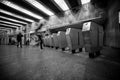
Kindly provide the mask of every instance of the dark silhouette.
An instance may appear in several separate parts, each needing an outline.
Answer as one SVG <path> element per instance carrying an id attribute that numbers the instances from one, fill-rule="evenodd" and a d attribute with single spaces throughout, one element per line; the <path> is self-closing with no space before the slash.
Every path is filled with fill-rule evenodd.
<path id="1" fill-rule="evenodd" d="M 43 44 L 42 35 L 38 35 L 40 48 L 43 49 Z"/>
<path id="2" fill-rule="evenodd" d="M 9 39 L 9 45 L 11 45 L 12 41 L 10 36 Z"/>
<path id="3" fill-rule="evenodd" d="M 22 38 L 23 36 L 20 32 L 17 36 L 17 47 L 19 47 L 19 45 L 22 49 Z"/>

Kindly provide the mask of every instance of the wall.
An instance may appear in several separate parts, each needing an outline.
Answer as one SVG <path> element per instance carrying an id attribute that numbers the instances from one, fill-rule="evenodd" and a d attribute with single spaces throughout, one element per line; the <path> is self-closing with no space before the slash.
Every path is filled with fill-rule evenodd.
<path id="1" fill-rule="evenodd" d="M 108 21 L 105 31 L 106 31 L 106 35 L 105 44 L 106 45 L 111 47 L 120 48 L 120 26 L 119 21 L 118 12 L 120 9 L 120 1 L 118 0 L 114 0 L 114 2 L 112 1 L 113 2 L 109 2 L 108 11 L 107 15 L 108 13 Z"/>

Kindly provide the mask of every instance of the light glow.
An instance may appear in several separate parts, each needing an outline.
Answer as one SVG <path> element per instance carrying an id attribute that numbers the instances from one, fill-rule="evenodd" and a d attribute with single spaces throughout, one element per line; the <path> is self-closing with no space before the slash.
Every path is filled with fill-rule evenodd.
<path id="1" fill-rule="evenodd" d="M 89 31 L 91 26 L 91 22 L 87 22 L 83 24 L 82 32 L 83 31 Z"/>
<path id="2" fill-rule="evenodd" d="M 0 16 L 0 18 L 6 19 L 12 21 L 24 24 L 28 24 L 22 21 L 17 20 L 6 17 L 2 16 Z"/>
<path id="3" fill-rule="evenodd" d="M 0 20 L 0 22 L 2 22 L 8 24 L 19 26 L 23 26 L 22 25 L 10 22 Z"/>
<path id="4" fill-rule="evenodd" d="M 0 30 L 10 30 L 11 28 L 0 27 Z"/>
<path id="5" fill-rule="evenodd" d="M 50 16 L 55 14 L 40 3 L 38 1 L 34 0 L 24 0 L 31 4 L 35 7 L 42 11 Z"/>
<path id="6" fill-rule="evenodd" d="M 30 22 L 34 22 L 35 21 L 27 18 L 25 18 L 23 17 L 15 14 L 7 11 L 5 10 L 0 9 L 0 13 L 1 12 L 5 14 L 6 14 L 19 18 Z"/>
<path id="7" fill-rule="evenodd" d="M 3 31 L 4 32 L 10 29 L 0 29 L 0 33 L 1 32 Z"/>
<path id="8" fill-rule="evenodd" d="M 42 17 L 27 10 L 22 7 L 15 4 L 9 1 L 5 0 L 3 0 L 2 3 L 8 6 L 17 10 L 26 14 L 34 17 L 38 19 L 42 19 Z"/>
<path id="9" fill-rule="evenodd" d="M 81 3 L 84 4 L 88 3 L 92 0 L 81 0 Z"/>
<path id="10" fill-rule="evenodd" d="M 120 12 L 119 10 L 118 16 L 119 20 L 119 25 L 120 23 Z"/>
<path id="11" fill-rule="evenodd" d="M 29 33 L 31 33 L 29 34 L 36 32 L 31 30 Z"/>
<path id="12" fill-rule="evenodd" d="M 13 26 L 5 24 L 0 23 L 0 25 L 9 26 L 15 28 L 18 26 Z"/>
<path id="13" fill-rule="evenodd" d="M 69 10 L 69 8 L 65 1 L 63 0 L 54 0 L 55 4 L 56 2 L 58 6 L 64 11 Z"/>

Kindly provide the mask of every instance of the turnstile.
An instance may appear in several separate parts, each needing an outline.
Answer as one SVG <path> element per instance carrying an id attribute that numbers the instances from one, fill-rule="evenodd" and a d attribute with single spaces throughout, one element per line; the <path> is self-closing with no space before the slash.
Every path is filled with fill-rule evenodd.
<path id="1" fill-rule="evenodd" d="M 45 36 L 44 41 L 45 46 L 49 46 L 49 36 Z"/>
<path id="2" fill-rule="evenodd" d="M 59 43 L 59 48 L 62 48 L 60 49 L 65 50 L 66 46 L 67 48 L 67 43 L 66 36 L 65 32 L 61 31 L 59 31 L 57 35 L 58 35 Z"/>
<path id="3" fill-rule="evenodd" d="M 45 46 L 47 46 L 47 37 L 46 35 L 43 39 L 44 45 Z"/>
<path id="4" fill-rule="evenodd" d="M 51 47 L 51 41 L 52 43 L 51 39 L 51 36 L 49 34 L 48 39 L 48 46 Z"/>
<path id="5" fill-rule="evenodd" d="M 56 49 L 59 47 L 59 41 L 58 37 L 56 33 L 53 33 L 52 36 L 53 36 L 54 46 Z"/>
<path id="6" fill-rule="evenodd" d="M 53 49 L 54 45 L 53 35 L 50 35 L 49 37 L 50 43 L 50 47 L 52 47 Z"/>
<path id="7" fill-rule="evenodd" d="M 73 52 L 71 53 L 74 53 L 76 49 L 80 49 L 82 52 L 82 48 L 84 44 L 82 34 L 81 29 L 69 28 L 66 30 L 66 37 L 69 49 Z"/>
<path id="8" fill-rule="evenodd" d="M 103 45 L 103 33 L 104 35 L 103 31 L 103 27 L 93 22 L 87 22 L 83 24 L 83 26 L 82 30 L 84 38 L 85 46 L 85 51 L 89 52 L 89 57 L 94 57 L 95 55 L 99 55 L 100 53 L 100 51 Z"/>

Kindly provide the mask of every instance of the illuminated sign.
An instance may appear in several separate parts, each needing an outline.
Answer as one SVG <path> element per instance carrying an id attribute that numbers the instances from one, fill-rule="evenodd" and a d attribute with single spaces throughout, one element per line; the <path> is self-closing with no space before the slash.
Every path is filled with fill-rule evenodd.
<path id="1" fill-rule="evenodd" d="M 87 22 L 83 24 L 82 32 L 83 31 L 89 31 L 90 30 L 91 22 Z"/>

